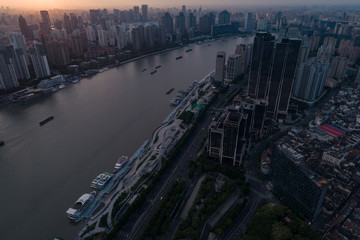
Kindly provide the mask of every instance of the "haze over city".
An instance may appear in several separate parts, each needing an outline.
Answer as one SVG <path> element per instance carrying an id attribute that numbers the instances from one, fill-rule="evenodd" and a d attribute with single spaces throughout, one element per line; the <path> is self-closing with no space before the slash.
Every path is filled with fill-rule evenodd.
<path id="1" fill-rule="evenodd" d="M 114 1 L 2 0 L 0 8 L 0 192 L 0 239 L 5 240 L 40 239 L 75 240 L 105 239 L 109 240 L 174 239 L 250 240 L 257 239 L 276 240 L 280 239 L 343 240 L 358 239 L 360 231 L 360 6 L 358 1 L 259 0 L 187 1 L 173 3 L 162 0 L 143 2 Z"/>
<path id="2" fill-rule="evenodd" d="M 141 1 L 124 1 L 106 0 L 102 1 L 94 0 L 81 0 L 77 1 L 65 0 L 36 0 L 32 1 L 26 0 L 18 0 L 14 1 L 8 0 L 3 0 L 1 3 L 2 6 L 8 6 L 12 8 L 27 9 L 51 9 L 55 8 L 60 9 L 78 9 L 101 8 L 109 8 L 114 7 L 123 9 L 131 7 L 135 5 L 140 5 L 145 3 L 152 7 L 160 8 L 175 7 L 175 3 L 164 0 L 154 0 L 145 2 Z M 316 1 L 306 0 L 294 0 L 290 1 L 282 0 L 268 0 L 264 2 L 263 0 L 243 0 L 239 1 L 235 0 L 225 0 L 220 2 L 213 0 L 200 0 L 194 1 L 187 0 L 176 3 L 179 5 L 186 5 L 189 7 L 197 7 L 201 6 L 206 7 L 218 7 L 229 6 L 233 7 L 250 6 L 294 6 L 330 5 L 337 5 L 341 6 L 350 5 L 359 5 L 359 1 L 355 0 L 346 0 L 341 2 L 334 0 L 320 0 Z"/>

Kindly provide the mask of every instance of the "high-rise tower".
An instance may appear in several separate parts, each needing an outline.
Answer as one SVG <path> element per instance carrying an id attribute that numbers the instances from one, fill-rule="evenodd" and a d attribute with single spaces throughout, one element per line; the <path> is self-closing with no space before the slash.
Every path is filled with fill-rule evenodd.
<path id="1" fill-rule="evenodd" d="M 252 56 L 248 87 L 248 95 L 251 97 L 268 101 L 267 117 L 275 120 L 284 119 L 287 117 L 287 112 L 296 70 L 301 43 L 301 40 L 297 39 L 283 39 L 282 42 L 275 44 L 275 38 L 269 33 L 257 33 L 254 40 L 253 52 Z"/>
<path id="2" fill-rule="evenodd" d="M 216 84 L 221 85 L 223 84 L 224 79 L 225 67 L 226 53 L 224 52 L 218 52 L 216 58 L 215 78 L 215 80 Z"/>

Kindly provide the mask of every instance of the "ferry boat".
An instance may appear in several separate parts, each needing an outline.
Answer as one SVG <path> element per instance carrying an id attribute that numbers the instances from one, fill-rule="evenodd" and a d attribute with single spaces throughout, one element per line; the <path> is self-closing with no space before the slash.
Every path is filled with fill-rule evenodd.
<path id="1" fill-rule="evenodd" d="M 123 156 L 119 158 L 114 167 L 114 172 L 116 172 L 120 170 L 124 164 L 124 162 L 128 161 L 129 158 L 127 156 Z"/>
<path id="2" fill-rule="evenodd" d="M 90 186 L 90 187 L 95 189 L 102 190 L 105 186 L 110 180 L 114 175 L 107 172 L 105 172 L 103 173 L 98 175 L 92 182 Z"/>
<path id="3" fill-rule="evenodd" d="M 170 105 L 175 106 L 179 105 L 182 100 L 182 98 L 177 97 L 172 99 L 171 99 L 169 103 Z"/>
<path id="4" fill-rule="evenodd" d="M 150 74 L 152 75 L 156 73 L 158 71 L 156 70 L 152 71 Z"/>
<path id="5" fill-rule="evenodd" d="M 154 68 L 157 69 L 161 67 L 161 65 L 159 65 Z"/>
<path id="6" fill-rule="evenodd" d="M 174 89 L 175 88 L 171 88 L 170 90 L 166 92 L 166 94 L 170 94 Z"/>
<path id="7" fill-rule="evenodd" d="M 51 116 L 49 117 L 44 120 L 40 122 L 39 123 L 40 126 L 42 126 L 48 122 L 54 119 L 54 118 L 55 117 Z"/>
<path id="8" fill-rule="evenodd" d="M 75 220 L 86 208 L 93 200 L 96 194 L 96 191 L 92 191 L 94 192 L 84 194 L 77 200 L 73 206 L 66 211 L 67 214 L 70 219 Z"/>
<path id="9" fill-rule="evenodd" d="M 180 56 L 175 58 L 177 59 L 175 60 L 178 60 L 184 57 Z"/>

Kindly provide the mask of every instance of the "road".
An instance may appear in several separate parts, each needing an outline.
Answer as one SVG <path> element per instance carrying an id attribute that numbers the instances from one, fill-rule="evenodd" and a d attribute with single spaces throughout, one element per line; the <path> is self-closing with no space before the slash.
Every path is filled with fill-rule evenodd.
<path id="1" fill-rule="evenodd" d="M 135 240 L 140 238 L 149 222 L 161 203 L 161 201 L 166 195 L 171 188 L 174 182 L 183 177 L 187 179 L 187 169 L 190 160 L 196 159 L 198 152 L 198 147 L 208 132 L 208 127 L 212 121 L 213 115 L 209 112 L 207 112 L 198 124 L 198 126 L 183 147 L 181 152 L 173 161 L 173 163 L 161 178 L 159 182 L 152 192 L 149 195 L 145 204 L 144 208 L 141 209 L 142 214 L 130 223 L 126 225 L 130 227 L 128 234 L 119 234 L 117 239 L 130 239 Z M 212 105 L 212 106 L 216 106 L 218 103 L 223 101 L 227 95 L 221 93 Z"/>

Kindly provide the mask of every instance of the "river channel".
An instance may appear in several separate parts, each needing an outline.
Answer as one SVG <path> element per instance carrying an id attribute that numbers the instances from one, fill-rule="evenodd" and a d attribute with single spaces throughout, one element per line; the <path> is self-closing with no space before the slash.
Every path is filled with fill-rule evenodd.
<path id="1" fill-rule="evenodd" d="M 131 156 L 134 152 L 146 139 L 150 139 L 152 133 L 173 109 L 168 102 L 175 96 L 178 90 L 185 89 L 196 80 L 200 80 L 215 68 L 216 51 L 225 51 L 227 56 L 234 53 L 236 44 L 252 42 L 252 37 L 230 37 L 199 45 L 189 46 L 145 57 L 81 80 L 79 83 L 71 85 L 47 98 L 30 105 L 13 104 L 0 109 L 0 139 L 6 142 L 0 149 L 0 189 L 1 193 L 0 204 L 0 239 L 5 240 L 30 239 L 51 239 L 58 237 L 65 239 L 73 239 L 83 223 L 71 224 L 65 212 L 83 193 L 90 192 L 90 182 L 100 173 L 106 171 L 111 172 L 118 157 L 122 155 Z M 53 120 L 40 127 L 39 122 L 50 116 L 54 116 Z M 162 65 L 155 74 L 150 74 L 158 65 Z M 171 88 L 175 89 L 170 95 L 165 94 Z M 191 52 L 185 52 L 189 48 L 193 48 Z M 184 57 L 176 60 L 180 56 Z"/>

